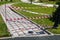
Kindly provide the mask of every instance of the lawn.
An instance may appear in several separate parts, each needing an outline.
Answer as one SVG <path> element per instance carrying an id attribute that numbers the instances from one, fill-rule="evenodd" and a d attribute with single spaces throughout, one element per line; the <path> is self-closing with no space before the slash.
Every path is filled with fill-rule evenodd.
<path id="1" fill-rule="evenodd" d="M 9 34 L 8 29 L 1 16 L 0 14 L 0 37 L 6 37 L 10 36 L 10 32 Z M 0 5 L 2 5 L 6 3 L 10 3 L 17 2 L 19 0 L 15 1 L 17 0 L 13 0 L 13 2 L 8 2 L 6 1 L 0 2 Z"/>
<path id="2" fill-rule="evenodd" d="M 0 5 L 4 4 L 9 3 L 19 2 L 21 0 L 13 0 L 13 2 L 5 1 L 0 2 Z"/>
<path id="3" fill-rule="evenodd" d="M 56 34 L 60 34 L 60 25 L 58 29 L 46 29 L 53 33 Z"/>
<path id="4" fill-rule="evenodd" d="M 45 4 L 56 4 L 56 1 L 45 1 L 45 2 L 42 2 L 42 3 L 45 3 Z M 40 3 L 41 3 L 41 2 Z"/>
<path id="5" fill-rule="evenodd" d="M 52 14 L 52 11 L 53 13 L 56 9 L 57 8 L 47 7 L 37 6 L 37 5 L 25 3 L 19 2 L 21 3 L 14 4 L 14 6 L 19 7 L 23 7 L 23 9 L 32 11 L 33 12 L 43 13 L 48 14 Z"/>
<path id="6" fill-rule="evenodd" d="M 31 20 L 40 25 L 44 27 L 49 27 L 50 29 L 46 29 L 55 34 L 60 34 L 60 25 L 58 29 L 52 29 L 54 22 L 53 22 L 47 18 L 42 18 L 44 19 L 31 19 Z M 33 14 L 25 12 L 19 11 L 21 12 L 17 11 L 18 12 L 22 14 L 27 17 L 32 17 L 41 16 L 39 15 Z M 50 27 L 51 27 L 52 28 L 50 28 Z"/>
<path id="7" fill-rule="evenodd" d="M 2 18 L 0 14 L 0 37 L 5 37 L 10 36 L 10 32 L 9 34 L 7 27 Z"/>
<path id="8" fill-rule="evenodd" d="M 46 27 L 49 27 L 50 29 L 46 29 L 55 34 L 60 34 L 60 25 L 58 29 L 52 29 L 53 25 L 55 23 L 50 20 L 50 19 L 47 18 L 43 18 L 43 19 L 30 19 L 36 23 L 46 28 Z M 28 19 L 29 17 L 37 17 L 37 16 L 42 16 L 37 14 L 32 14 L 27 12 L 20 11 L 18 10 L 17 12 L 18 12 L 24 15 L 24 16 L 26 16 Z M 50 27 L 51 27 L 51 28 Z"/>
<path id="9" fill-rule="evenodd" d="M 28 3 L 21 3 L 22 2 L 12 5 L 17 7 L 23 7 L 23 9 L 30 10 L 30 11 L 38 12 L 38 13 L 47 13 L 47 14 L 52 14 L 56 10 L 56 8 L 46 8 L 46 7 L 41 7 L 41 6 L 33 5 L 33 4 L 28 4 Z M 54 22 L 51 21 L 51 20 L 48 19 L 48 18 L 43 18 L 43 19 L 31 19 L 32 21 L 36 22 L 37 24 L 42 25 L 43 27 L 53 27 Z M 17 10 L 17 12 L 18 12 L 24 15 L 24 16 L 26 16 L 26 17 L 37 17 L 37 16 L 42 16 L 40 14 L 33 14 L 28 12 L 25 12 L 21 10 L 21 11 L 20 10 Z M 60 29 L 59 29 L 60 28 L 60 25 L 58 29 L 52 29 L 50 28 L 50 29 L 46 29 L 55 34 L 60 34 Z M 27 8 L 24 8 L 27 7 Z M 29 7 L 30 7 L 30 8 Z M 16 10 L 15 10 L 16 11 Z"/>
<path id="10" fill-rule="evenodd" d="M 54 23 L 47 18 L 42 18 L 44 19 L 33 19 L 31 20 L 39 24 L 40 25 L 51 26 L 52 27 Z M 20 10 L 16 11 L 22 14 L 28 18 L 35 17 L 41 17 L 42 15 L 29 13 L 30 12 L 19 11 Z"/>
<path id="11" fill-rule="evenodd" d="M 20 14 L 22 14 L 28 17 L 28 18 L 31 17 L 36 17 L 43 16 L 38 14 L 33 14 L 28 12 L 20 11 L 17 11 L 22 13 Z"/>
<path id="12" fill-rule="evenodd" d="M 11 3 L 9 2 L 7 2 L 3 1 L 5 2 L 0 2 L 0 5 L 7 3 Z"/>

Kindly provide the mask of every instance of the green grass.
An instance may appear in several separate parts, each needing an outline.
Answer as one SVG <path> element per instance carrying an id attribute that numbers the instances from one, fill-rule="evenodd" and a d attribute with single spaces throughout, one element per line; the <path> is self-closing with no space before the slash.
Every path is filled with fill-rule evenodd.
<path id="1" fill-rule="evenodd" d="M 54 23 L 47 18 L 43 18 L 45 19 L 33 19 L 31 20 L 41 25 L 53 26 Z M 42 15 L 29 13 L 28 12 L 20 11 L 16 11 L 18 12 L 29 18 L 30 17 L 38 17 L 42 16 Z"/>
<path id="2" fill-rule="evenodd" d="M 11 3 L 12 3 L 14 2 L 3 1 L 4 2 L 0 2 L 0 5 Z"/>
<path id="3" fill-rule="evenodd" d="M 53 22 L 48 19 L 44 18 L 45 19 L 30 19 L 40 25 L 42 25 L 44 27 L 53 27 L 54 23 L 55 22 Z M 40 15 L 30 14 L 32 13 L 22 12 L 20 10 L 20 13 L 27 17 L 35 17 Z M 60 34 L 60 25 L 58 29 L 46 29 L 53 33 L 56 34 Z M 19 12 L 19 11 L 18 10 L 18 12 Z"/>
<path id="4" fill-rule="evenodd" d="M 60 34 L 60 28 L 56 29 L 48 29 L 49 31 L 55 34 Z"/>
<path id="5" fill-rule="evenodd" d="M 47 7 L 49 8 L 45 7 L 39 6 L 31 4 L 25 3 L 21 3 L 23 2 L 15 4 L 14 5 L 14 6 L 19 7 L 24 7 L 24 9 L 29 10 L 35 12 L 48 14 L 52 14 L 52 11 L 53 13 L 56 9 L 57 8 Z M 28 8 L 25 8 L 26 7 Z"/>
<path id="6" fill-rule="evenodd" d="M 38 6 L 37 9 L 32 9 L 32 8 L 30 9 L 27 8 L 26 10 L 29 10 L 34 12 L 43 13 L 48 14 L 52 14 L 52 11 L 53 13 L 55 9 L 53 8 L 45 8 L 39 7 L 38 9 Z M 35 8 L 37 7 L 32 7 Z M 49 11 L 49 12 L 48 13 L 48 11 Z"/>
<path id="7" fill-rule="evenodd" d="M 9 37 L 10 36 L 10 32 L 9 34 L 8 29 L 1 16 L 0 14 L 0 37 Z M 5 2 L 7 1 L 0 2 L 0 6 L 4 4 L 16 2 L 18 2 L 18 0 L 13 0 L 13 2 L 7 2 L 9 1 Z"/>
<path id="8" fill-rule="evenodd" d="M 30 19 L 40 25 L 42 25 L 44 27 L 53 27 L 54 23 L 55 22 L 53 22 L 47 18 L 43 18 L 45 19 Z M 26 12 L 20 11 L 16 11 L 22 14 L 27 17 L 31 17 L 42 16 L 40 15 L 33 14 Z M 56 34 L 60 34 L 60 25 L 58 29 L 46 29 L 53 33 Z"/>
<path id="9" fill-rule="evenodd" d="M 42 3 L 51 4 L 56 4 L 56 1 L 50 1 L 46 2 L 42 2 Z"/>
<path id="10" fill-rule="evenodd" d="M 42 25 L 44 27 L 53 27 L 54 23 L 55 22 L 53 22 L 47 18 L 43 18 L 45 19 L 30 19 L 40 25 Z M 27 17 L 33 17 L 42 16 L 37 14 L 32 14 L 27 12 L 19 11 L 20 10 L 16 11 L 22 14 Z M 55 34 L 60 34 L 60 29 L 59 28 L 57 29 L 46 29 L 49 30 L 51 32 Z M 59 25 L 59 27 L 60 27 L 60 26 Z"/>
<path id="11" fill-rule="evenodd" d="M 45 25 L 45 27 L 50 26 L 52 27 L 54 23 L 47 18 L 42 18 L 44 19 L 34 19 L 36 20 L 33 19 L 31 20 L 41 25 Z"/>
<path id="12" fill-rule="evenodd" d="M 13 0 L 13 2 L 5 1 L 0 2 L 0 5 L 10 3 L 19 2 L 21 0 Z"/>
<path id="13" fill-rule="evenodd" d="M 2 18 L 0 14 L 0 37 L 6 37 L 10 36 L 10 32 L 9 34 L 7 27 Z M 0 5 L 2 5 L 6 3 L 11 3 L 13 2 L 8 2 L 5 1 L 1 2 L 0 1 Z M 16 1 L 12 1 L 14 2 Z"/>
<path id="14" fill-rule="evenodd" d="M 39 6 L 31 4 L 23 3 L 16 3 L 18 4 L 14 4 L 14 6 L 19 7 L 24 7 L 24 9 L 36 12 L 41 13 L 39 12 L 43 13 L 47 13 L 50 14 L 48 13 L 52 14 L 52 12 L 56 9 L 52 8 L 43 8 Z M 52 23 L 49 19 L 40 19 L 36 20 L 36 19 L 32 21 L 34 21 L 38 23 L 39 24 L 43 25 L 47 25 L 48 23 L 48 26 L 52 26 L 53 25 L 53 21 Z M 25 12 L 21 10 L 21 12 L 19 9 L 18 13 L 19 12 L 27 17 L 38 17 L 43 15 L 38 14 L 34 14 L 27 12 Z M 32 8 L 29 9 L 30 6 Z M 26 6 L 27 8 L 25 8 Z M 33 10 L 33 8 L 34 8 L 34 9 Z M 46 22 L 46 20 L 47 20 L 47 21 Z"/>
<path id="15" fill-rule="evenodd" d="M 34 14 L 27 12 L 21 11 L 17 11 L 24 15 L 28 17 L 37 17 L 42 16 L 38 14 Z"/>
<path id="16" fill-rule="evenodd" d="M 0 37 L 5 37 L 10 36 L 10 32 L 9 34 L 7 27 L 2 18 L 0 14 Z"/>
<path id="17" fill-rule="evenodd" d="M 7 3 L 11 3 L 9 2 L 7 2 L 3 1 L 5 2 L 0 2 L 0 5 Z"/>
<path id="18" fill-rule="evenodd" d="M 24 7 L 24 9 L 36 12 L 41 13 L 42 12 L 43 13 L 52 14 L 52 12 L 53 12 L 57 9 L 53 8 L 43 8 L 39 6 L 31 4 L 23 3 L 18 3 L 13 5 L 19 7 Z M 48 19 L 44 18 L 45 19 L 32 19 L 32 21 L 33 21 L 40 25 L 44 25 L 44 27 L 49 27 L 47 26 L 52 27 L 53 27 L 54 22 L 53 22 Z M 26 16 L 27 17 L 32 17 L 41 16 L 41 15 L 29 13 L 30 12 L 25 12 L 21 10 L 22 11 L 18 10 L 16 11 Z M 60 28 L 59 30 L 60 26 L 59 25 L 59 28 L 57 29 L 46 29 L 55 34 L 60 34 Z M 32 7 L 30 9 L 27 7 Z M 35 9 L 32 9 L 33 6 Z M 28 8 L 25 8 L 26 7 Z M 38 8 L 35 8 L 36 7 Z"/>

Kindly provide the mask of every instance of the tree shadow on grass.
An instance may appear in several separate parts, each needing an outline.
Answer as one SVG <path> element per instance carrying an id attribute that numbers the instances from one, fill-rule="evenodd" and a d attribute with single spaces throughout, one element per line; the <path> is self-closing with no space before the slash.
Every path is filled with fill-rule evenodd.
<path id="1" fill-rule="evenodd" d="M 59 5 L 59 7 L 55 10 L 57 11 L 53 12 L 52 17 L 49 19 L 54 22 L 54 24 L 52 28 L 56 28 L 54 29 L 58 28 L 58 26 L 60 23 L 60 2 L 55 3 Z"/>

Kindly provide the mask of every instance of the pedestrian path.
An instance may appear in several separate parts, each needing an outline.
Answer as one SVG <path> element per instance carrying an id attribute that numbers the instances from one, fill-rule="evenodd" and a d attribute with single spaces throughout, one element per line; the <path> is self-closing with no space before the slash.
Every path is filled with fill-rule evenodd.
<path id="1" fill-rule="evenodd" d="M 10 33 L 11 33 L 12 37 L 19 37 L 22 36 L 20 37 L 25 36 L 48 36 L 48 33 L 43 30 L 42 29 L 41 25 L 40 27 L 28 20 L 22 16 L 17 14 L 18 13 L 13 12 L 8 6 L 10 5 L 6 5 L 6 8 L 4 5 L 0 7 L 1 9 L 0 8 L 1 11 L 0 12 L 3 18 L 5 18 L 4 22 L 5 21 L 7 22 L 5 22 L 7 26 Z"/>

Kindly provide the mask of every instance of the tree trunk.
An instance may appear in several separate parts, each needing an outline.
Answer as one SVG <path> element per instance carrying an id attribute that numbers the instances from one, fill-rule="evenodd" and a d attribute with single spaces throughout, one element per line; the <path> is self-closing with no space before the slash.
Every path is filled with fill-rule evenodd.
<path id="1" fill-rule="evenodd" d="M 12 2 L 12 0 L 9 1 Z"/>
<path id="2" fill-rule="evenodd" d="M 2 1 L 4 0 L 0 0 Z"/>

